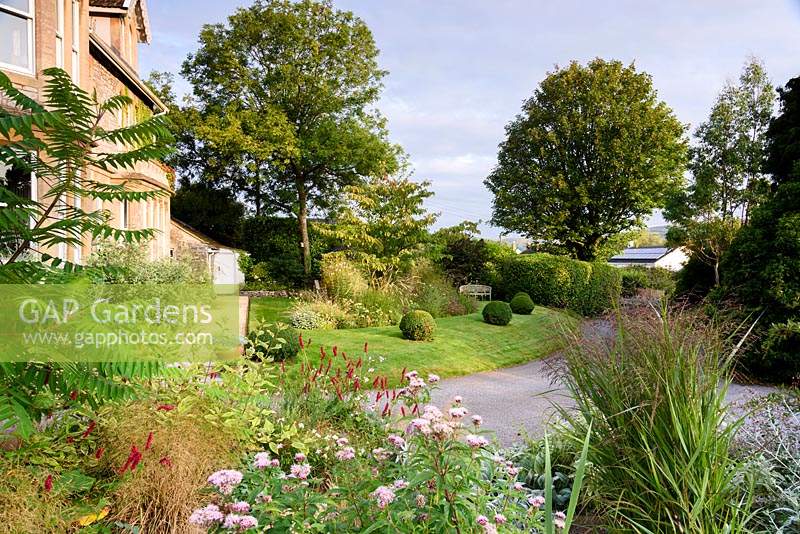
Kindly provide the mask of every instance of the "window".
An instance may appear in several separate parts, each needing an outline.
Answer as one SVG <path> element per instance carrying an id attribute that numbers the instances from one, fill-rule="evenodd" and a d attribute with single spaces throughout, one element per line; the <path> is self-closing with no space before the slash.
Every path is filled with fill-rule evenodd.
<path id="1" fill-rule="evenodd" d="M 64 67 L 64 55 L 65 51 L 64 44 L 64 31 L 65 27 L 64 14 L 64 0 L 56 0 L 57 23 L 56 32 L 56 65 L 59 69 Z"/>
<path id="2" fill-rule="evenodd" d="M 129 228 L 128 222 L 129 216 L 129 206 L 127 200 L 123 200 L 121 206 L 120 221 L 121 225 L 121 229 L 126 230 Z"/>
<path id="3" fill-rule="evenodd" d="M 72 0 L 72 54 L 71 58 L 72 74 L 73 84 L 80 85 L 80 41 L 81 35 L 80 22 L 81 12 L 79 0 Z"/>
<path id="4" fill-rule="evenodd" d="M 34 26 L 33 22 L 34 12 L 34 5 L 33 0 L 0 0 L 0 66 L 32 73 L 34 69 Z"/>

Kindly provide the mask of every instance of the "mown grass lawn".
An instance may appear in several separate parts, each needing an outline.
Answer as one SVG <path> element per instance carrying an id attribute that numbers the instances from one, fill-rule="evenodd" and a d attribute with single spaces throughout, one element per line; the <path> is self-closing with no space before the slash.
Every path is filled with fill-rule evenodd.
<path id="1" fill-rule="evenodd" d="M 305 332 L 303 337 L 312 341 L 310 352 L 316 353 L 321 345 L 330 350 L 334 345 L 355 357 L 362 353 L 365 341 L 368 345 L 370 358 L 367 367 L 374 368 L 377 373 L 388 375 L 393 382 L 399 378 L 403 368 L 414 369 L 422 373 L 434 373 L 444 377 L 470 374 L 518 364 L 549 355 L 563 347 L 565 330 L 572 328 L 577 324 L 576 319 L 562 312 L 539 307 L 529 316 L 515 315 L 511 323 L 504 327 L 485 324 L 479 313 L 463 316 L 437 319 L 437 328 L 434 340 L 430 342 L 416 342 L 403 339 L 397 326 L 343 330 L 319 330 Z"/>
<path id="2" fill-rule="evenodd" d="M 256 321 L 260 319 L 271 323 L 276 322 L 280 322 L 289 323 L 289 318 L 287 313 L 295 299 L 287 298 L 278 298 L 267 297 L 263 298 L 252 298 L 250 301 L 249 324 L 254 325 Z"/>

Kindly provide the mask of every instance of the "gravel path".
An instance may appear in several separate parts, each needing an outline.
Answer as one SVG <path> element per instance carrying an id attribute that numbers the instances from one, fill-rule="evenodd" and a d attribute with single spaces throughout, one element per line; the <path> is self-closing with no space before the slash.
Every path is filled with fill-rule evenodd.
<path id="1" fill-rule="evenodd" d="M 507 446 L 522 439 L 526 435 L 541 437 L 545 425 L 555 414 L 554 404 L 569 407 L 572 403 L 571 397 L 562 384 L 551 382 L 549 368 L 561 357 L 557 354 L 543 360 L 534 361 L 518 366 L 449 379 L 442 380 L 439 389 L 433 392 L 432 401 L 437 406 L 448 406 L 454 396 L 461 395 L 471 414 L 478 414 L 483 416 L 485 429 L 493 431 L 502 445 Z M 732 383 L 727 396 L 729 401 L 737 403 L 773 392 L 775 388 L 763 386 L 748 386 Z M 608 336 L 614 331 L 611 323 L 604 320 L 586 321 L 583 327 L 584 336 Z"/>

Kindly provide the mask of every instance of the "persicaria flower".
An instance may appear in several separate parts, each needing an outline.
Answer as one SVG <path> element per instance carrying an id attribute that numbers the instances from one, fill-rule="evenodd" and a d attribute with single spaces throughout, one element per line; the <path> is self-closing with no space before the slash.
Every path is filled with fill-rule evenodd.
<path id="1" fill-rule="evenodd" d="M 403 479 L 398 479 L 393 483 L 393 487 L 396 489 L 406 489 L 409 485 L 409 483 Z"/>
<path id="2" fill-rule="evenodd" d="M 440 381 L 440 377 L 438 375 L 434 374 L 429 374 L 428 377 L 428 383 L 433 384 L 437 383 Z"/>
<path id="3" fill-rule="evenodd" d="M 555 512 L 554 515 L 553 522 L 556 527 L 560 529 L 564 529 L 566 525 L 566 515 L 562 512 Z"/>
<path id="4" fill-rule="evenodd" d="M 435 406 L 431 405 L 424 406 L 422 417 L 430 421 L 437 420 L 441 419 L 443 416 L 442 412 Z"/>
<path id="5" fill-rule="evenodd" d="M 245 531 L 254 528 L 258 527 L 258 522 L 256 518 L 249 515 L 229 514 L 224 519 L 223 528 L 231 530 Z"/>
<path id="6" fill-rule="evenodd" d="M 206 507 L 194 510 L 188 520 L 189 523 L 195 525 L 205 528 L 211 527 L 213 524 L 222 522 L 224 518 L 224 514 L 220 511 L 219 507 L 213 504 L 206 505 Z"/>
<path id="7" fill-rule="evenodd" d="M 409 379 L 416 378 L 418 375 L 417 371 L 409 371 L 409 372 L 405 374 L 405 378 Z"/>
<path id="8" fill-rule="evenodd" d="M 336 458 L 343 461 L 351 460 L 355 458 L 355 451 L 353 447 L 346 447 L 336 452 Z"/>
<path id="9" fill-rule="evenodd" d="M 229 511 L 235 513 L 240 513 L 238 514 L 246 513 L 250 511 L 250 505 L 245 501 L 240 501 L 229 504 L 228 507 Z"/>
<path id="10" fill-rule="evenodd" d="M 382 510 L 386 508 L 395 498 L 395 494 L 392 488 L 385 486 L 379 486 L 376 490 L 371 493 L 371 495 L 377 502 L 378 508 Z"/>
<path id="11" fill-rule="evenodd" d="M 296 463 L 301 463 L 305 462 L 306 458 L 305 454 L 301 452 L 299 452 L 295 454 L 294 459 Z"/>
<path id="12" fill-rule="evenodd" d="M 481 425 L 483 421 L 482 417 L 479 415 L 473 415 L 471 419 L 473 425 L 477 427 Z"/>
<path id="13" fill-rule="evenodd" d="M 293 464 L 290 468 L 290 478 L 297 478 L 303 480 L 307 479 L 311 472 L 311 468 L 309 464 Z"/>
<path id="14" fill-rule="evenodd" d="M 157 411 L 171 411 L 175 409 L 175 405 L 169 404 L 162 404 L 157 407 Z"/>
<path id="15" fill-rule="evenodd" d="M 507 518 L 502 514 L 501 513 L 497 513 L 496 515 L 495 513 L 494 519 L 495 523 L 501 525 L 507 522 Z"/>
<path id="16" fill-rule="evenodd" d="M 45 492 L 49 493 L 52 489 L 53 485 L 53 478 L 52 474 L 51 474 L 46 477 L 44 484 L 44 488 Z"/>
<path id="17" fill-rule="evenodd" d="M 478 515 L 476 519 L 476 523 L 479 525 L 484 526 L 488 524 L 489 522 L 489 518 L 484 515 Z"/>
<path id="18" fill-rule="evenodd" d="M 545 499 L 543 496 L 537 495 L 538 496 L 533 496 L 528 498 L 528 502 L 531 506 L 535 507 L 540 508 L 545 504 Z"/>
<path id="19" fill-rule="evenodd" d="M 426 435 L 430 433 L 430 423 L 428 419 L 422 418 L 414 418 L 410 423 L 408 429 L 409 432 L 415 431 L 419 431 Z"/>
<path id="20" fill-rule="evenodd" d="M 391 434 L 387 437 L 387 441 L 394 446 L 401 449 L 405 447 L 405 439 L 398 435 Z"/>
<path id="21" fill-rule="evenodd" d="M 482 436 L 474 435 L 475 434 L 470 434 L 466 436 L 466 442 L 471 448 L 475 449 L 483 447 L 488 445 L 488 440 Z"/>
<path id="22" fill-rule="evenodd" d="M 269 452 L 260 452 L 255 455 L 253 464 L 255 468 L 261 469 L 268 468 L 271 464 L 271 458 Z"/>
<path id="23" fill-rule="evenodd" d="M 208 482 L 219 490 L 223 495 L 230 495 L 233 491 L 234 487 L 242 481 L 243 476 L 241 472 L 234 470 L 221 470 L 214 473 L 208 477 Z"/>
<path id="24" fill-rule="evenodd" d="M 459 419 L 465 416 L 468 412 L 466 408 L 462 407 L 454 407 L 449 409 L 449 414 L 452 418 L 457 419 Z"/>
<path id="25" fill-rule="evenodd" d="M 377 448 L 372 450 L 372 454 L 375 459 L 379 461 L 383 461 L 388 459 L 392 454 L 391 452 L 383 448 Z"/>

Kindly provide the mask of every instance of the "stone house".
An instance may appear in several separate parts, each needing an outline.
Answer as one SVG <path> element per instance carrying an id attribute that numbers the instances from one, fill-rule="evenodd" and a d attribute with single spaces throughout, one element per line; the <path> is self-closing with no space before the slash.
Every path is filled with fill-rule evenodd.
<path id="1" fill-rule="evenodd" d="M 214 283 L 220 285 L 237 286 L 244 283 L 244 275 L 239 267 L 239 257 L 242 252 L 222 244 L 210 238 L 187 224 L 172 217 L 170 231 L 170 239 L 171 245 L 170 256 L 176 259 L 207 265 Z"/>
<path id="2" fill-rule="evenodd" d="M 127 95 L 134 103 L 121 112 L 104 116 L 102 125 L 107 128 L 133 124 L 146 116 L 166 112 L 167 108 L 138 76 L 138 44 L 150 44 L 151 36 L 146 0 L 0 0 L 0 68 L 18 88 L 34 99 L 40 100 L 45 80 L 42 71 L 51 67 L 60 67 L 69 72 L 75 84 L 91 93 L 95 90 L 100 101 L 116 95 Z M 126 183 L 130 190 L 162 190 L 165 195 L 142 202 L 95 202 L 90 199 L 68 198 L 66 203 L 79 206 L 86 211 L 106 210 L 116 227 L 129 229 L 152 228 L 157 229 L 157 236 L 149 245 L 149 253 L 152 259 L 168 257 L 170 252 L 170 198 L 174 185 L 174 176 L 171 169 L 158 161 L 139 163 L 133 170 L 111 173 L 89 168 L 90 178 L 99 182 L 114 184 Z M 47 191 L 48 185 L 34 176 L 0 166 L 0 180 L 18 193 L 38 201 Z M 64 246 L 46 252 L 79 264 L 91 251 L 90 237 L 86 236 L 82 246 Z M 11 104 L 0 97 L 0 106 L 11 108 Z M 112 151 L 114 147 L 98 147 Z"/>

